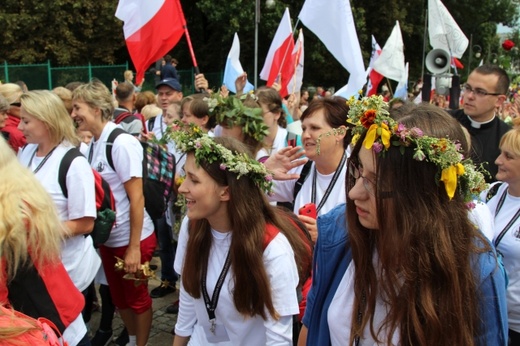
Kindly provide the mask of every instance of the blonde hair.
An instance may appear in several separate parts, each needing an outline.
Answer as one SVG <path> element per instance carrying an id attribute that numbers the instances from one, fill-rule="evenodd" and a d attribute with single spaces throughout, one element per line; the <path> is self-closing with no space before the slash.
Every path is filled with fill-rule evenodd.
<path id="1" fill-rule="evenodd" d="M 64 87 L 60 86 L 53 89 L 52 92 L 59 96 L 63 102 L 69 114 L 73 113 L 72 112 L 72 91 Z"/>
<path id="2" fill-rule="evenodd" d="M 7 112 L 9 110 L 10 106 L 6 98 L 0 94 L 0 113 L 5 112 Z"/>
<path id="3" fill-rule="evenodd" d="M 113 98 L 109 90 L 101 81 L 97 80 L 93 80 L 88 83 L 78 86 L 73 92 L 73 101 L 79 100 L 86 103 L 90 107 L 94 109 L 99 109 L 101 112 L 103 120 L 108 121 L 112 119 L 114 111 L 114 102 Z"/>
<path id="4" fill-rule="evenodd" d="M 130 80 L 130 75 L 133 75 L 133 72 L 130 70 L 126 70 L 124 73 L 124 79 L 126 80 Z"/>
<path id="5" fill-rule="evenodd" d="M 520 126 L 520 117 L 515 117 L 517 118 L 513 118 L 512 121 L 513 128 L 519 128 Z"/>
<path id="6" fill-rule="evenodd" d="M 13 277 L 16 272 L 21 265 L 28 263 L 29 251 L 32 262 L 39 266 L 48 263 L 59 261 L 61 242 L 68 232 L 60 220 L 53 201 L 50 196 L 31 171 L 21 165 L 7 143 L 0 136 L 0 221 L 0 255 L 6 261 L 0 261 L 1 274 L 6 271 L 9 277 Z M 1 268 L 4 264 L 8 268 Z"/>
<path id="7" fill-rule="evenodd" d="M 19 101 L 21 96 L 23 93 L 23 91 L 20 86 L 14 83 L 8 83 L 0 85 L 0 94 L 6 98 L 9 104 L 14 103 Z"/>
<path id="8" fill-rule="evenodd" d="M 51 140 L 55 143 L 59 143 L 65 140 L 76 146 L 79 145 L 79 139 L 76 134 L 72 119 L 67 111 L 63 102 L 56 93 L 46 90 L 37 90 L 35 91 L 30 91 L 22 95 L 20 99 L 23 109 L 32 116 L 46 124 L 50 135 Z"/>
<path id="9" fill-rule="evenodd" d="M 500 146 L 500 150 L 504 145 L 508 147 L 515 155 L 520 156 L 520 129 L 514 129 L 510 130 L 503 135 L 500 141 L 499 148 Z"/>
<path id="10" fill-rule="evenodd" d="M 150 104 L 145 106 L 144 106 L 141 111 L 141 114 L 144 116 L 145 120 L 149 120 L 151 118 L 162 114 L 163 113 L 162 109 L 157 106 L 154 104 Z"/>

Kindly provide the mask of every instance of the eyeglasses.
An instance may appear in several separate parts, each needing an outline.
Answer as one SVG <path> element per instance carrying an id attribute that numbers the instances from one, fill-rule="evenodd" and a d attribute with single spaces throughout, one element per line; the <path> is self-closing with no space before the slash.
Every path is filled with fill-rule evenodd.
<path id="1" fill-rule="evenodd" d="M 15 103 L 11 103 L 10 106 L 20 107 L 21 106 L 21 102 L 13 102 Z"/>
<path id="2" fill-rule="evenodd" d="M 464 84 L 463 87 L 465 93 L 469 93 L 473 92 L 476 97 L 484 97 L 489 95 L 494 96 L 504 95 L 501 93 L 491 93 L 486 91 L 482 89 L 477 88 L 473 89 L 469 84 Z"/>
<path id="3" fill-rule="evenodd" d="M 351 178 L 352 178 L 357 182 L 358 178 L 362 178 L 362 182 L 365 189 L 369 194 L 374 195 L 375 195 L 375 183 L 366 177 L 365 178 L 362 174 L 362 168 L 358 167 L 360 166 L 352 160 L 348 160 L 348 172 Z"/>

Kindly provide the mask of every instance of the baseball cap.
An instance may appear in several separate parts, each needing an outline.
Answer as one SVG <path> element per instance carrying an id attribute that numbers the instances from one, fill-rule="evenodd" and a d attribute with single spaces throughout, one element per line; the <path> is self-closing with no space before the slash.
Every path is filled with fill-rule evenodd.
<path id="1" fill-rule="evenodd" d="M 177 91 L 182 91 L 181 85 L 180 84 L 177 79 L 173 78 L 166 78 L 157 83 L 155 87 L 156 89 L 163 85 L 164 85 L 168 86 Z"/>

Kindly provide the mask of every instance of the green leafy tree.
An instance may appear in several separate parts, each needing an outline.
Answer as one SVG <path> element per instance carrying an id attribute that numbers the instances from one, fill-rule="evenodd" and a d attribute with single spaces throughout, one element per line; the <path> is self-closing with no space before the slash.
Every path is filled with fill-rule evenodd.
<path id="1" fill-rule="evenodd" d="M 0 57 L 11 63 L 39 63 L 49 60 L 54 64 L 65 65 L 85 64 L 89 62 L 108 64 L 128 59 L 123 36 L 121 22 L 114 17 L 117 2 L 104 0 L 97 1 L 73 0 L 42 0 L 38 1 L 24 0 L 4 0 L 0 10 L 0 22 L 2 26 L 2 35 L 0 35 Z"/>
<path id="2" fill-rule="evenodd" d="M 0 9 L 0 23 L 2 30 L 0 37 L 0 63 L 4 60 L 11 64 L 27 64 L 51 61 L 53 65 L 71 65 L 124 63 L 130 61 L 123 36 L 122 23 L 114 16 L 118 1 L 110 0 L 89 1 L 83 0 L 4 0 Z M 238 32 L 241 43 L 241 61 L 252 81 L 254 68 L 254 27 L 255 2 L 250 0 L 181 0 L 198 65 L 203 73 L 223 71 L 234 33 Z M 371 52 L 371 34 L 383 46 L 395 24 L 399 20 L 403 36 L 406 61 L 410 62 L 410 82 L 419 78 L 422 70 L 425 16 L 428 0 L 388 0 L 384 2 L 372 0 L 351 0 L 358 35 L 366 66 Z M 473 44 L 481 45 L 484 57 L 491 53 L 498 53 L 500 48 L 496 32 L 497 22 L 514 27 L 518 19 L 518 0 L 483 0 L 477 3 L 473 0 L 444 0 L 443 2 L 467 36 L 473 35 Z M 349 74 L 327 50 L 316 36 L 299 23 L 296 28 L 303 28 L 305 37 L 305 66 L 304 81 L 305 85 L 342 86 L 347 82 Z M 258 58 L 258 71 L 262 68 L 268 50 L 285 8 L 289 7 L 294 24 L 305 0 L 275 0 L 274 8 L 266 8 L 265 0 L 261 0 L 261 21 L 259 25 Z M 191 68 L 192 62 L 186 39 L 184 38 L 169 53 L 180 61 L 178 68 L 181 70 Z M 218 87 L 221 79 L 220 75 L 210 79 L 211 87 Z M 467 65 L 469 56 L 469 48 L 462 60 Z M 476 66 L 474 58 L 471 68 Z M 431 48 L 427 41 L 427 51 Z"/>

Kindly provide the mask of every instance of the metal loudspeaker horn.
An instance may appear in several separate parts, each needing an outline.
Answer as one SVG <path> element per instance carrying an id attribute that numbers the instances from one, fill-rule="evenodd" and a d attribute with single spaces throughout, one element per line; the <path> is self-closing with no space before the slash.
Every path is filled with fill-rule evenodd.
<path id="1" fill-rule="evenodd" d="M 450 54 L 446 51 L 442 49 L 434 49 L 428 53 L 426 59 L 425 64 L 428 70 L 433 74 L 441 74 L 445 72 L 449 69 L 450 65 Z"/>

